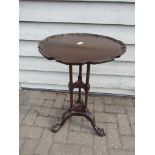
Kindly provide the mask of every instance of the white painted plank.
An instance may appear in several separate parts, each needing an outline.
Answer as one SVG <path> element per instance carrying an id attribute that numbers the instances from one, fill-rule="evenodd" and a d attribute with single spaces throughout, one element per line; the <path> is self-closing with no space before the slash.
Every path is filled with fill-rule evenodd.
<path id="1" fill-rule="evenodd" d="M 134 26 L 129 26 L 111 25 L 100 25 L 82 24 L 67 24 L 49 23 L 37 23 L 21 22 L 20 25 L 20 31 L 19 36 L 21 40 L 39 40 L 43 39 L 48 36 L 55 35 L 53 34 L 70 33 L 87 33 L 100 34 L 106 36 L 112 37 L 116 39 L 120 40 L 127 44 L 134 44 L 135 40 L 134 35 Z"/>
<path id="2" fill-rule="evenodd" d="M 131 2 L 135 2 L 135 0 L 56 0 L 59 1 L 80 1 L 81 2 L 86 1 L 90 2 L 88 1 L 93 2 L 125 2 L 123 3 Z M 51 0 L 51 1 L 52 1 L 53 0 Z"/>
<path id="3" fill-rule="evenodd" d="M 133 45 L 126 45 L 126 53 L 119 58 L 115 59 L 117 61 L 129 61 L 134 62 L 135 60 L 135 46 Z"/>
<path id="4" fill-rule="evenodd" d="M 29 56 L 42 57 L 42 56 L 38 51 L 38 41 L 27 41 L 21 40 L 19 43 L 19 52 L 20 56 Z M 121 58 L 116 59 L 116 61 L 133 61 L 135 60 L 135 56 L 134 52 L 135 48 L 134 45 L 127 45 L 127 50 L 125 54 L 120 57 Z"/>
<path id="5" fill-rule="evenodd" d="M 43 58 L 29 57 L 20 57 L 19 62 L 19 68 L 22 70 L 32 70 L 39 71 L 56 72 L 68 72 L 68 64 L 67 66 L 56 62 L 54 61 L 49 61 Z M 130 76 L 134 76 L 134 63 L 124 62 L 109 62 L 105 63 L 96 65 L 91 65 L 91 73 L 94 74 L 99 74 L 104 75 L 102 74 L 109 75 L 113 75 Z M 74 65 L 74 72 L 78 73 L 78 68 L 77 66 L 75 67 Z M 85 74 L 86 70 L 86 64 L 83 68 L 83 71 Z"/>
<path id="6" fill-rule="evenodd" d="M 76 2 L 86 2 L 84 1 L 89 2 L 122 2 L 126 3 L 131 2 L 135 2 L 135 0 L 44 0 L 47 1 L 53 1 L 66 2 L 73 2 L 71 1 Z M 43 1 L 41 0 L 19 0 L 22 1 Z"/>
<path id="7" fill-rule="evenodd" d="M 66 73 L 55 73 L 47 72 L 29 71 L 20 71 L 20 82 L 31 83 L 36 83 L 41 84 L 39 83 L 46 84 L 64 85 L 67 83 L 67 85 L 69 80 L 68 76 L 70 76 Z M 90 82 L 92 87 L 101 87 L 113 89 L 129 89 L 133 90 L 134 88 L 134 77 L 117 76 L 113 76 L 97 75 L 92 74 L 90 78 Z M 74 79 L 77 79 L 77 74 L 75 74 L 73 75 Z"/>
<path id="8" fill-rule="evenodd" d="M 123 26 L 117 24 L 129 25 L 134 25 L 134 3 L 119 3 L 118 0 L 105 0 L 106 2 L 47 2 L 20 2 L 20 19 L 24 21 L 37 21 L 35 22 L 20 22 L 20 39 L 24 39 L 20 43 L 20 65 L 20 86 L 30 88 L 58 89 L 60 90 L 69 88 L 67 87 L 68 79 L 68 70 L 67 66 L 51 61 L 51 63 L 42 58 L 38 51 L 37 46 L 38 43 L 37 40 L 41 40 L 50 35 L 63 33 L 74 32 L 94 33 L 99 34 L 106 35 L 121 40 L 127 44 L 133 44 L 131 45 L 127 45 L 127 53 L 117 60 L 118 62 L 107 63 L 107 64 L 91 66 L 91 85 L 92 86 L 90 91 L 98 92 L 122 94 L 130 94 L 134 95 L 134 26 Z M 119 0 L 125 2 L 129 1 L 135 2 L 131 0 Z M 109 3 L 109 1 L 113 1 L 115 3 Z M 29 70 L 39 70 L 37 71 L 27 71 Z M 74 79 L 78 79 L 76 77 L 74 73 Z M 27 3 L 26 5 L 22 5 L 22 3 Z M 88 23 L 86 24 L 78 24 L 80 23 Z M 123 62 L 125 61 L 133 61 L 131 62 Z M 116 24 L 118 25 L 109 25 L 111 24 Z M 76 72 L 77 68 L 73 70 Z M 59 11 L 56 9 L 62 9 Z M 53 22 L 51 23 L 45 23 L 47 22 Z M 72 7 L 73 9 L 68 9 Z"/>
<path id="9" fill-rule="evenodd" d="M 68 92 L 68 86 L 66 85 L 60 85 L 62 86 L 58 85 L 43 84 L 31 83 L 20 83 L 21 87 L 22 88 L 29 88 L 38 89 L 53 90 L 67 90 Z M 134 90 L 117 89 L 99 88 L 101 87 L 99 87 L 91 87 L 90 90 L 90 94 L 91 92 L 100 93 L 105 93 L 116 94 L 123 95 L 121 94 L 126 95 L 134 95 Z M 89 98 L 88 101 L 89 103 Z"/>
<path id="10" fill-rule="evenodd" d="M 134 25 L 134 4 L 132 3 L 113 3 L 103 2 L 99 3 L 85 2 L 65 2 L 39 1 L 21 1 L 20 4 L 20 21 L 27 21 L 48 22 L 52 22 L 83 23 L 106 24 L 119 24 L 130 25 Z"/>
<path id="11" fill-rule="evenodd" d="M 43 57 L 38 50 L 38 43 L 40 42 L 36 41 L 22 40 L 20 40 L 19 43 L 19 55 L 22 56 L 30 56 Z"/>

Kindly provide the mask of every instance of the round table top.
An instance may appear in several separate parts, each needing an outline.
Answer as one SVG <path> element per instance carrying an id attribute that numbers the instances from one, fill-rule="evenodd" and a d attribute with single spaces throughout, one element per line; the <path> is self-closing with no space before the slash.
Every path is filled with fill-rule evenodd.
<path id="1" fill-rule="evenodd" d="M 69 33 L 67 34 L 53 35 L 39 42 L 39 43 L 38 47 L 41 54 L 48 59 L 51 60 L 55 59 L 57 61 L 66 64 L 73 64 L 77 65 L 82 64 L 89 64 L 87 63 L 94 64 L 101 63 L 114 60 L 114 59 L 119 57 L 123 54 L 124 54 L 126 49 L 126 45 L 122 42 L 113 38 L 112 38 L 105 36 L 93 34 L 81 33 Z"/>

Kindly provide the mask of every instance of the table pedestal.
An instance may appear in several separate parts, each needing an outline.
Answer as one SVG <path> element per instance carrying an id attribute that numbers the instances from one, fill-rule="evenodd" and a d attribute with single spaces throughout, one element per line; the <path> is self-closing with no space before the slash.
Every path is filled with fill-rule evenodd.
<path id="1" fill-rule="evenodd" d="M 90 87 L 89 83 L 90 71 L 90 64 L 87 64 L 87 71 L 86 78 L 86 82 L 85 84 L 82 80 L 82 65 L 79 65 L 79 71 L 78 80 L 74 83 L 73 84 L 72 71 L 72 65 L 69 65 L 69 73 L 70 81 L 68 85 L 69 86 L 70 96 L 70 108 L 63 114 L 62 119 L 61 121 L 56 123 L 52 128 L 52 131 L 55 132 L 59 131 L 60 128 L 65 124 L 66 120 L 72 116 L 83 116 L 87 118 L 91 123 L 96 132 L 99 136 L 105 136 L 104 129 L 102 128 L 97 127 L 95 122 L 95 118 L 94 114 L 91 113 L 87 107 L 88 95 L 88 94 Z M 79 89 L 78 94 L 78 98 L 74 105 L 73 102 L 73 92 L 74 88 L 78 88 Z M 83 88 L 85 92 L 85 101 L 84 103 L 81 97 L 81 88 Z"/>

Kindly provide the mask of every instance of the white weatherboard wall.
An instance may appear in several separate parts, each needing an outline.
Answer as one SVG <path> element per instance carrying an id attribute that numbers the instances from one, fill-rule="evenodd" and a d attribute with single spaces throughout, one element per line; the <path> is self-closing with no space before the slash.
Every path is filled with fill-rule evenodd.
<path id="1" fill-rule="evenodd" d="M 29 0 L 25 1 L 20 1 L 20 43 L 19 53 L 20 55 L 20 86 L 30 88 L 54 89 L 63 90 L 68 90 L 68 83 L 69 79 L 68 74 L 68 66 L 53 61 L 49 61 L 42 57 L 38 51 L 37 45 L 40 40 L 48 36 L 55 34 L 74 32 L 94 33 L 112 37 L 123 41 L 127 46 L 127 52 L 120 58 L 112 62 L 104 63 L 106 64 L 91 65 L 91 72 L 90 81 L 91 87 L 90 91 L 93 92 L 106 93 L 130 95 L 134 95 L 134 76 L 135 78 L 134 65 L 135 57 L 134 51 L 135 47 L 134 32 L 134 0 L 84 0 L 78 1 L 74 0 L 44 1 L 32 1 Z M 77 79 L 78 68 L 74 66 L 74 80 Z M 83 76 L 85 76 L 86 66 L 85 64 L 84 69 Z"/>

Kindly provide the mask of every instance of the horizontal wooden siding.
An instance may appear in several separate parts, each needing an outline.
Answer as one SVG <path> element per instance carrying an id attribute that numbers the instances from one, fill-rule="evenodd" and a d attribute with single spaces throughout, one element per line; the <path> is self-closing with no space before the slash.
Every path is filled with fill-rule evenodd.
<path id="1" fill-rule="evenodd" d="M 127 51 L 121 58 L 117 59 L 113 62 L 109 62 L 104 64 L 92 65 L 91 68 L 91 76 L 90 80 L 91 86 L 91 92 L 110 93 L 115 94 L 134 95 L 134 66 L 135 56 L 134 51 L 135 47 L 134 32 L 134 1 L 132 0 L 124 1 L 126 0 L 113 0 L 109 1 L 101 0 L 68 1 L 33 1 L 28 0 L 26 1 L 20 1 L 20 21 L 19 46 L 20 55 L 19 59 L 20 63 L 19 67 L 20 69 L 20 87 L 62 90 L 67 90 L 68 78 L 68 66 L 52 61 L 48 61 L 41 56 L 37 49 L 38 42 L 48 36 L 55 34 L 74 32 L 79 32 L 99 34 L 112 37 L 120 40 L 127 44 Z M 78 68 L 74 66 L 74 78 L 76 81 Z M 84 67 L 84 71 L 83 75 L 85 76 L 86 65 Z"/>

